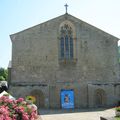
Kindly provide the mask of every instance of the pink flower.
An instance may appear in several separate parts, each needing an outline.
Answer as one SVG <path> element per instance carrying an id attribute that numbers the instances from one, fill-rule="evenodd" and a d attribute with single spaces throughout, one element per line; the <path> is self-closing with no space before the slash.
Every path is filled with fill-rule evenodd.
<path id="1" fill-rule="evenodd" d="M 12 120 L 16 120 L 17 116 L 15 113 L 12 117 Z"/>
<path id="2" fill-rule="evenodd" d="M 0 106 L 0 114 L 7 115 L 9 114 L 8 107 L 7 107 L 3 105 L 4 106 Z"/>
<path id="3" fill-rule="evenodd" d="M 23 98 L 19 98 L 17 101 L 17 102 L 21 102 L 25 100 Z"/>
<path id="4" fill-rule="evenodd" d="M 35 109 L 33 108 L 32 107 L 32 106 L 27 105 L 23 98 L 19 98 L 18 100 L 14 100 L 7 98 L 9 97 L 3 96 L 4 97 L 0 97 L 0 120 L 18 120 L 16 119 L 21 117 L 22 119 L 23 120 L 35 120 L 35 119 L 37 115 L 37 113 L 35 113 Z"/>
<path id="5" fill-rule="evenodd" d="M 25 113 L 22 115 L 22 119 L 25 120 L 29 120 L 29 117 L 27 113 Z"/>

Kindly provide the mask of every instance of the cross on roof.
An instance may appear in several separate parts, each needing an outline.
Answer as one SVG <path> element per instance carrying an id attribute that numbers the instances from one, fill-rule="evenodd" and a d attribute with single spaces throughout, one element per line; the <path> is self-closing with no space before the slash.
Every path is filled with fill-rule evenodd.
<path id="1" fill-rule="evenodd" d="M 67 3 L 64 5 L 66 9 L 66 14 L 67 12 L 67 7 L 68 7 Z"/>

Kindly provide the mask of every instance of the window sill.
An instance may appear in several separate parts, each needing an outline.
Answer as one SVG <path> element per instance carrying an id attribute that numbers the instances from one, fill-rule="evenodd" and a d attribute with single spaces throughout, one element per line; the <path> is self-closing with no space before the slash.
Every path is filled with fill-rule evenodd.
<path id="1" fill-rule="evenodd" d="M 59 59 L 59 64 L 76 64 L 77 60 L 77 58 L 73 58 L 75 59 Z"/>

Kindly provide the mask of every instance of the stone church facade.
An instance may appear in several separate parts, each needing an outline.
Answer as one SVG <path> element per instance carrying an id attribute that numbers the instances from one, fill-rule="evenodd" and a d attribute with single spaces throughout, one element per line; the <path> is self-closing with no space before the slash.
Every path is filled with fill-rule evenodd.
<path id="1" fill-rule="evenodd" d="M 10 36 L 12 43 L 12 65 L 9 71 L 10 75 L 9 86 L 9 90 L 12 95 L 16 97 L 24 97 L 28 95 L 32 95 L 36 97 L 37 101 L 36 102 L 37 106 L 41 108 L 61 108 L 61 96 L 60 94 L 62 90 L 72 90 L 74 93 L 74 107 L 77 108 L 88 107 L 113 106 L 117 104 L 120 100 L 120 84 L 119 73 L 118 52 L 117 43 L 119 39 L 75 17 L 67 13 L 63 15 L 43 23 L 22 31 L 11 35 Z"/>

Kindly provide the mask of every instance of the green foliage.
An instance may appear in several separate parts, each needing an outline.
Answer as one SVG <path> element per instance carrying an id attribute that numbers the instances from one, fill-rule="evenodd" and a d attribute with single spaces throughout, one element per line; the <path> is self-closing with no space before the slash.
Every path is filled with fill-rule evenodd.
<path id="1" fill-rule="evenodd" d="M 8 70 L 3 68 L 0 68 L 0 81 L 7 80 L 8 76 Z"/>
<path id="2" fill-rule="evenodd" d="M 117 109 L 116 110 L 120 112 L 120 106 L 119 106 L 115 108 Z"/>
<path id="3" fill-rule="evenodd" d="M 0 81 L 4 81 L 6 79 L 2 76 L 0 76 Z"/>
<path id="4" fill-rule="evenodd" d="M 115 117 L 115 120 L 120 120 L 120 117 Z"/>

